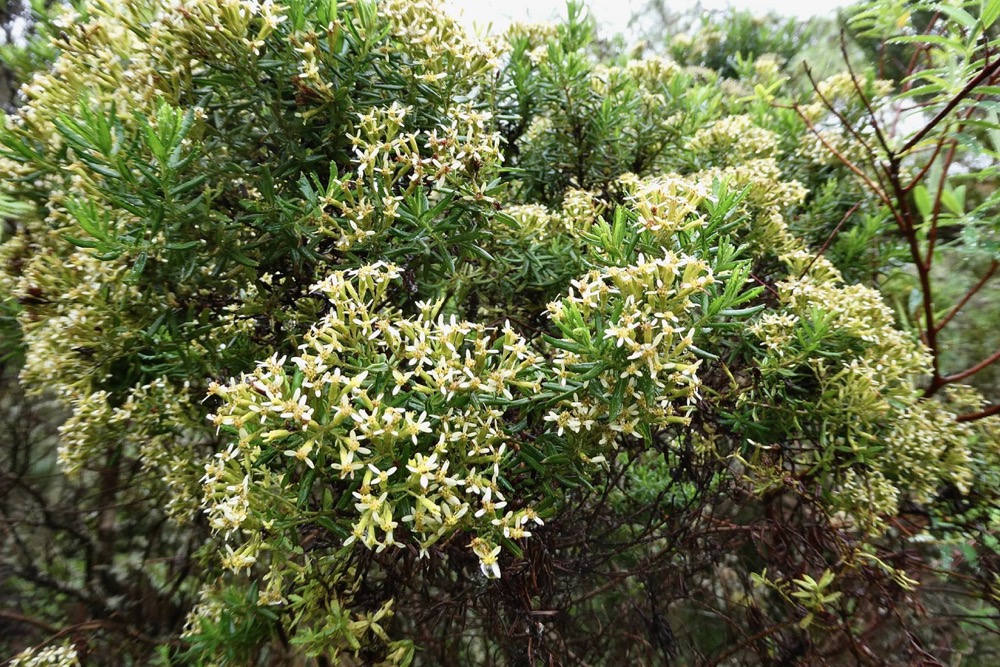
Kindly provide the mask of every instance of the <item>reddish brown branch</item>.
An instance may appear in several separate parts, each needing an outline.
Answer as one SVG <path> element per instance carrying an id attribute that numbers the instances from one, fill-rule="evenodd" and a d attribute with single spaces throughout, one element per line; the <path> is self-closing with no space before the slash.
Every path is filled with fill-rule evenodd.
<path id="1" fill-rule="evenodd" d="M 928 233 L 928 245 L 924 262 L 925 269 L 929 270 L 931 266 L 934 249 L 937 239 L 937 233 L 943 201 L 943 196 L 947 181 L 948 172 L 954 160 L 957 146 L 957 141 L 953 140 L 944 160 L 940 177 L 939 176 L 931 217 L 931 224 Z"/>
<path id="2" fill-rule="evenodd" d="M 849 218 L 860 208 L 862 202 L 859 201 L 848 210 L 809 263 L 799 276 L 800 281 L 809 271 L 818 259 L 823 255 Z"/>
<path id="3" fill-rule="evenodd" d="M 841 112 L 836 109 L 835 105 L 831 102 L 822 94 L 810 68 L 806 65 L 803 66 L 808 79 L 814 91 L 821 101 L 826 109 L 832 113 L 846 130 L 864 147 L 873 161 L 876 160 L 875 154 L 861 133 L 856 130 L 853 125 Z"/>
<path id="4" fill-rule="evenodd" d="M 851 171 L 865 182 L 869 188 L 893 213 L 896 218 L 896 213 L 895 208 L 885 192 L 882 191 L 880 187 L 873 182 L 869 176 L 848 158 L 831 145 L 822 135 L 808 117 L 804 114 L 799 106 L 796 104 L 793 108 L 810 130 L 829 151 Z"/>
<path id="5" fill-rule="evenodd" d="M 962 90 L 958 93 L 919 131 L 898 151 L 897 155 L 903 155 L 921 142 L 924 137 L 952 112 L 975 88 L 987 81 L 1000 71 L 1000 59 L 989 64 L 977 76 L 970 80 Z"/>
<path id="6" fill-rule="evenodd" d="M 957 382 L 976 374 L 1000 359 L 1000 349 L 987 358 L 964 371 L 947 376 L 941 379 L 943 383 L 948 383 Z"/>
<path id="7" fill-rule="evenodd" d="M 975 421 L 995 415 L 1000 414 L 1000 404 L 996 404 L 979 412 L 970 414 L 959 415 L 956 420 L 959 422 L 968 422 Z"/>
<path id="8" fill-rule="evenodd" d="M 979 292 L 1000 267 L 1000 262 L 993 260 L 990 267 L 981 279 L 975 285 L 971 287 L 955 306 L 937 323 L 936 327 L 937 331 L 941 331 L 960 311 L 975 294 Z"/>
<path id="9" fill-rule="evenodd" d="M 37 627 L 51 634 L 59 632 L 58 628 L 38 619 L 12 612 L 0 610 L 0 617 L 21 624 Z"/>
<path id="10" fill-rule="evenodd" d="M 946 136 L 942 135 L 936 144 L 933 152 L 924 166 L 913 178 L 909 184 L 903 188 L 904 192 L 908 193 L 922 181 L 932 167 L 935 161 L 945 145 L 949 142 Z"/>
<path id="11" fill-rule="evenodd" d="M 854 87 L 868 114 L 870 124 L 874 131 L 878 141 L 887 155 L 892 155 L 893 152 L 886 139 L 880 127 L 874 110 L 869 99 L 867 97 L 861 87 L 851 64 L 846 45 L 845 31 L 841 31 L 840 49 Z"/>

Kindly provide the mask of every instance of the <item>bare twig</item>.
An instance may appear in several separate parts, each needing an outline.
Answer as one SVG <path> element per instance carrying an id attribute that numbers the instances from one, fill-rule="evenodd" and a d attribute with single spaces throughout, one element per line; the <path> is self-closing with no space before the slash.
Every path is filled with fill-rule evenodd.
<path id="1" fill-rule="evenodd" d="M 971 367 L 963 371 L 942 378 L 942 383 L 951 383 L 960 381 L 976 374 L 999 360 L 1000 360 L 1000 349 L 987 358 Z"/>
<path id="2" fill-rule="evenodd" d="M 937 330 L 941 331 L 947 323 L 951 321 L 974 295 L 979 292 L 1000 267 L 1000 261 L 993 260 L 990 267 L 980 280 L 976 284 L 972 286 L 960 300 L 936 325 Z"/>
<path id="3" fill-rule="evenodd" d="M 858 95 L 866 109 L 869 116 L 870 124 L 874 131 L 879 143 L 888 156 L 893 153 L 880 127 L 874 110 L 869 100 L 862 89 L 859 83 L 850 61 L 846 46 L 845 32 L 842 29 L 840 37 L 840 47 L 842 56 L 846 65 L 854 87 Z"/>
<path id="4" fill-rule="evenodd" d="M 1000 404 L 996 404 L 976 413 L 966 414 L 957 417 L 957 422 L 968 422 L 975 421 L 995 415 L 1000 414 Z"/>
<path id="5" fill-rule="evenodd" d="M 823 255 L 849 218 L 859 209 L 862 203 L 859 201 L 848 210 L 820 248 L 815 254 L 813 258 L 799 276 L 800 281 L 806 275 L 818 259 Z"/>

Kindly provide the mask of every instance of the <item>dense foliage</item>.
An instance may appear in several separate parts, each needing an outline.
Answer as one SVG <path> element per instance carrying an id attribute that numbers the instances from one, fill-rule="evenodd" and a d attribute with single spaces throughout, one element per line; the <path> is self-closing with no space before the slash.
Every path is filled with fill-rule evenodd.
<path id="1" fill-rule="evenodd" d="M 17 665 L 542 664 L 834 664 L 940 664 L 974 652 L 990 665 L 999 600 L 1000 415 L 970 382 L 999 358 L 946 333 L 998 269 L 996 170 L 997 3 L 879 3 L 856 13 L 850 29 L 913 56 L 903 78 L 891 81 L 848 61 L 843 74 L 797 86 L 768 44 L 792 50 L 809 38 L 790 24 L 748 40 L 753 24 L 735 27 L 724 43 L 752 45 L 724 59 L 712 36 L 669 41 L 671 55 L 609 55 L 578 4 L 558 26 L 514 26 L 499 38 L 470 35 L 432 0 L 95 0 L 56 15 L 20 62 L 34 73 L 0 131 L 0 213 L 10 220 L 0 254 L 5 364 L 28 396 L 6 380 L 1 592 L 12 603 L 2 641 Z M 950 304 L 936 295 L 942 264 L 984 266 Z"/>

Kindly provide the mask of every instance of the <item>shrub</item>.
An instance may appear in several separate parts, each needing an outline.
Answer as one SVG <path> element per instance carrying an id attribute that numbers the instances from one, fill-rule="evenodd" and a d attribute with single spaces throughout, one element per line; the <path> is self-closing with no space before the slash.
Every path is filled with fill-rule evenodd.
<path id="1" fill-rule="evenodd" d="M 59 538 L 49 541 L 17 522 L 3 557 L 14 570 L 21 618 L 73 640 L 72 647 L 27 648 L 22 664 L 92 657 L 101 663 L 220 664 L 514 664 L 689 660 L 813 660 L 846 651 L 863 661 L 887 648 L 918 656 L 957 631 L 916 629 L 918 587 L 930 586 L 946 541 L 994 534 L 1000 422 L 974 390 L 954 382 L 938 393 L 921 385 L 936 374 L 938 351 L 901 326 L 877 289 L 849 281 L 867 261 L 894 261 L 898 254 L 864 253 L 884 228 L 859 223 L 833 261 L 810 249 L 856 214 L 876 220 L 884 201 L 864 197 L 863 169 L 836 160 L 864 148 L 856 132 L 816 129 L 835 110 L 851 123 L 890 92 L 883 82 L 840 77 L 820 84 L 810 98 L 777 100 L 785 79 L 774 59 L 762 58 L 733 80 L 657 57 L 602 60 L 591 45 L 592 26 L 575 3 L 561 26 L 515 26 L 502 38 L 473 38 L 429 0 L 346 1 L 138 0 L 128 3 L 94 1 L 57 19 L 56 60 L 22 89 L 22 104 L 0 132 L 3 212 L 15 220 L 13 234 L 0 248 L 0 288 L 17 315 L 24 355 L 19 379 L 30 392 L 55 398 L 70 414 L 60 427 L 57 493 L 78 492 L 80 525 L 62 526 L 38 503 L 39 517 Z M 985 557 L 964 591 L 986 609 L 997 601 L 995 563 Z M 914 513 L 931 523 L 907 528 Z"/>

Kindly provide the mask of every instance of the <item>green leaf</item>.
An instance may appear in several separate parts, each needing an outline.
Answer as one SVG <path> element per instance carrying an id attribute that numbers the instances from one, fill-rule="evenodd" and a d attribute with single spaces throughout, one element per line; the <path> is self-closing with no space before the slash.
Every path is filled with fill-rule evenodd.
<path id="1" fill-rule="evenodd" d="M 587 348 L 579 343 L 570 340 L 554 338 L 546 334 L 542 335 L 543 340 L 554 347 L 579 354 L 583 354 L 587 352 Z"/>
<path id="2" fill-rule="evenodd" d="M 301 508 L 305 506 L 308 500 L 318 473 L 317 469 L 314 467 L 309 467 L 302 480 L 297 501 L 297 506 Z"/>
<path id="3" fill-rule="evenodd" d="M 201 241 L 195 240 L 185 242 L 169 243 L 165 245 L 165 249 L 176 251 L 187 250 L 201 245 Z"/>
<path id="4" fill-rule="evenodd" d="M 932 206 L 930 196 L 928 190 L 925 186 L 921 185 L 916 187 L 913 192 L 914 202 L 922 218 L 927 219 L 930 217 L 932 210 Z"/>
<path id="5" fill-rule="evenodd" d="M 960 7 L 956 6 L 952 6 L 945 3 L 934 3 L 934 11 L 939 11 L 949 16 L 954 21 L 963 27 L 969 30 L 973 30 L 977 24 L 977 19 L 971 14 Z"/>
<path id="6" fill-rule="evenodd" d="M 100 242 L 90 239 L 83 239 L 64 234 L 63 236 L 67 241 L 75 246 L 82 248 L 97 248 Z"/>
<path id="7" fill-rule="evenodd" d="M 627 380 L 619 380 L 616 385 L 609 399 L 608 418 L 613 421 L 620 413 L 623 407 L 623 402 L 624 394 L 628 384 Z"/>
<path id="8" fill-rule="evenodd" d="M 138 281 L 142 274 L 147 261 L 147 254 L 145 251 L 141 251 L 138 255 L 129 273 L 123 281 L 127 284 L 134 284 Z"/>
<path id="9" fill-rule="evenodd" d="M 990 28 L 1000 15 L 1000 0 L 982 0 L 981 5 L 980 17 L 983 23 L 984 28 Z"/>

